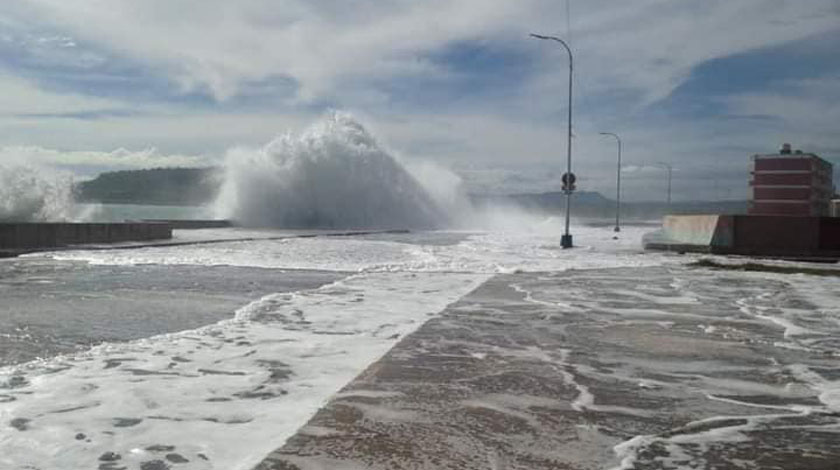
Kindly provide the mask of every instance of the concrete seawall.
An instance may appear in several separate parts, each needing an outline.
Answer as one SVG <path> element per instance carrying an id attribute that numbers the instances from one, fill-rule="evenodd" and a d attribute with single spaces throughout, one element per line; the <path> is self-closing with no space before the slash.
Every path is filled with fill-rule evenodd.
<path id="1" fill-rule="evenodd" d="M 807 257 L 833 259 L 840 259 L 840 218 L 780 216 L 742 215 L 671 215 L 663 218 L 663 227 L 658 237 L 649 237 L 645 242 L 646 249 L 675 251 L 774 257 Z"/>
<path id="2" fill-rule="evenodd" d="M 72 245 L 156 240 L 172 238 L 172 225 L 165 223 L 0 223 L 0 251 L 5 252 L 7 256 L 22 252 Z"/>

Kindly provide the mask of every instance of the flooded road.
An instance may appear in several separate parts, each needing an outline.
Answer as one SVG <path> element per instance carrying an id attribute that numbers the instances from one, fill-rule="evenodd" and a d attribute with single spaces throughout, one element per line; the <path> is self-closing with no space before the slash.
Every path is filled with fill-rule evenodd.
<path id="1" fill-rule="evenodd" d="M 287 468 L 478 469 L 683 469 L 836 469 L 840 459 L 840 288 L 834 280 L 803 275 L 727 272 L 677 266 L 498 275 L 408 337 L 347 387 L 291 439 L 258 467 L 262 470 Z"/>

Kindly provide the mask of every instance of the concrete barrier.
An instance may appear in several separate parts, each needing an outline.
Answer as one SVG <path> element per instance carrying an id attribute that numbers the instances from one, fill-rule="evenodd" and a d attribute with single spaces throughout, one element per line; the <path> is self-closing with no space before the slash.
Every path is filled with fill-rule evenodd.
<path id="1" fill-rule="evenodd" d="M 756 215 L 672 215 L 663 218 L 663 227 L 659 236 L 646 238 L 644 242 L 645 249 L 685 252 L 694 252 L 772 257 L 840 259 L 840 218 Z"/>
<path id="2" fill-rule="evenodd" d="M 168 239 L 172 239 L 172 225 L 164 223 L 10 223 L 0 223 L 0 249 L 9 250 L 29 250 L 61 247 L 70 245 L 112 243 Z"/>
<path id="3" fill-rule="evenodd" d="M 685 216 L 666 216 L 663 221 L 663 234 L 666 240 L 672 240 L 691 245 L 703 245 L 727 247 L 733 245 L 734 231 L 733 216 L 715 215 L 687 215 Z"/>

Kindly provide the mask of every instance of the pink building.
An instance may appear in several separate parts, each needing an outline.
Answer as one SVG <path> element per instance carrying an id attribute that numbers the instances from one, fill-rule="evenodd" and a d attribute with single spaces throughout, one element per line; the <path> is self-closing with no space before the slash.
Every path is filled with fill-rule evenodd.
<path id="1" fill-rule="evenodd" d="M 779 154 L 763 155 L 754 155 L 753 160 L 752 180 L 750 182 L 752 189 L 752 196 L 747 213 L 758 215 L 827 216 L 831 216 L 831 203 L 834 193 L 832 164 L 822 159 L 816 155 L 799 151 L 792 152 L 789 144 L 785 144 Z"/>

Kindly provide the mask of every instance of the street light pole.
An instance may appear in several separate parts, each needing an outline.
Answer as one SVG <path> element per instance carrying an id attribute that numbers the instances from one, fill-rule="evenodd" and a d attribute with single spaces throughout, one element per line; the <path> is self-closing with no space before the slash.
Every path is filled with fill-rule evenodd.
<path id="1" fill-rule="evenodd" d="M 609 132 L 601 132 L 600 134 L 614 137 L 616 140 L 618 145 L 617 174 L 616 197 L 616 218 L 614 232 L 620 232 L 620 204 L 621 166 L 622 144 L 620 137 L 617 134 Z"/>
<path id="2" fill-rule="evenodd" d="M 672 172 L 673 170 L 672 165 L 662 162 L 657 163 L 668 170 L 668 180 L 667 197 L 667 201 L 668 211 L 670 214 L 671 202 L 672 177 Z"/>
<path id="3" fill-rule="evenodd" d="M 564 47 L 569 56 L 569 73 L 568 118 L 568 131 L 567 154 L 567 173 L 569 180 L 566 191 L 566 208 L 565 233 L 561 239 L 561 245 L 563 249 L 572 248 L 573 244 L 572 236 L 570 233 L 570 214 L 571 208 L 572 178 L 572 168 L 571 164 L 572 158 L 572 109 L 573 57 L 572 53 L 566 42 L 559 38 L 552 36 L 539 35 L 531 33 L 531 37 L 542 40 L 550 40 L 558 42 Z"/>

